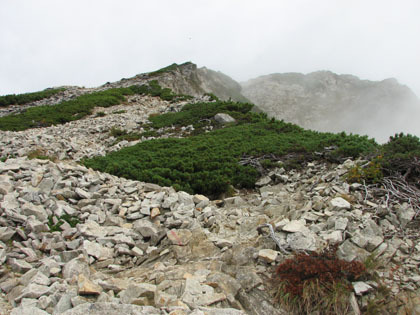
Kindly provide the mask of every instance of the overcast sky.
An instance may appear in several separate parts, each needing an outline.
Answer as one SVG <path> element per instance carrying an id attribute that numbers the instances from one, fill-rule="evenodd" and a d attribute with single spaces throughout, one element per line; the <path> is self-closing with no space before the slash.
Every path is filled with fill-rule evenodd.
<path id="1" fill-rule="evenodd" d="M 420 0 L 414 0 L 253 0 L 71 0 L 0 0 L 0 95 L 40 90 L 49 87 L 62 85 L 97 86 L 107 82 L 158 69 L 174 62 L 180 63 L 188 61 L 222 72 L 239 81 L 246 80 L 261 75 L 279 72 L 301 72 L 306 73 L 319 70 L 330 70 L 339 74 L 347 73 L 356 75 L 363 79 L 378 80 L 393 77 L 412 88 L 415 93 L 420 96 Z"/>

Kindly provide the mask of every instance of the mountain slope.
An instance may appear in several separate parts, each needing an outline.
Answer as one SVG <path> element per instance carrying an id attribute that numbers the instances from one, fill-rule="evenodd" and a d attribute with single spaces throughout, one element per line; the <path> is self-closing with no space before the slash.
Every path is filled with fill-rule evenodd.
<path id="1" fill-rule="evenodd" d="M 187 62 L 179 65 L 174 64 L 156 71 L 138 75 L 132 78 L 124 79 L 120 81 L 112 83 L 108 83 L 102 88 L 115 87 L 126 87 L 135 84 L 143 84 L 151 80 L 157 80 L 160 85 L 165 88 L 169 88 L 178 94 L 184 94 L 199 97 L 209 93 L 213 94 L 222 100 L 227 100 L 231 98 L 234 101 L 249 102 L 241 93 L 241 85 L 223 73 L 208 69 L 204 67 L 198 69 L 197 65 L 190 62 Z"/>
<path id="2" fill-rule="evenodd" d="M 417 125 L 414 121 L 407 121 L 408 117 L 417 116 L 420 106 L 420 102 L 413 92 L 407 87 L 399 84 L 395 79 L 387 79 L 379 82 L 363 80 L 351 75 L 338 75 L 328 71 L 318 71 L 306 75 L 299 73 L 271 74 L 247 81 L 242 84 L 242 94 L 256 104 L 258 108 L 273 117 L 298 124 L 303 127 L 323 131 L 339 132 L 344 131 L 368 135 L 382 142 L 395 133 L 400 131 L 419 133 Z"/>

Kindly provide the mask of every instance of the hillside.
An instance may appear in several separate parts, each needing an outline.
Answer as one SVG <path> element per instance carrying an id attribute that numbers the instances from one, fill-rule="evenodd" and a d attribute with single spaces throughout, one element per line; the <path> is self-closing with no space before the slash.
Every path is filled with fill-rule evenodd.
<path id="1" fill-rule="evenodd" d="M 380 142 L 385 142 L 392 134 L 403 131 L 420 134 L 420 130 L 416 121 L 410 118 L 418 116 L 420 109 L 420 101 L 408 87 L 401 85 L 394 79 L 379 81 L 361 80 L 353 75 L 338 75 L 328 71 L 318 71 L 306 75 L 298 73 L 273 74 L 259 77 L 242 83 L 242 94 L 257 105 L 259 109 L 267 113 L 272 117 L 295 123 L 305 128 L 323 131 L 339 132 L 343 131 L 361 134 L 366 134 Z"/>
<path id="2" fill-rule="evenodd" d="M 414 311 L 420 303 L 419 287 L 420 241 L 418 212 L 420 208 L 419 174 L 420 139 L 399 134 L 383 146 L 364 136 L 316 132 L 254 112 L 251 104 L 225 101 L 201 92 L 223 95 L 219 84 L 224 86 L 226 94 L 240 91 L 240 87 L 222 75 L 187 64 L 166 68 L 90 89 L 68 87 L 58 90 L 8 98 L 25 101 L 0 108 L 0 306 L 1 314 L 41 314 L 73 315 L 82 314 L 240 315 L 245 314 L 265 315 L 300 314 L 318 310 L 323 314 L 395 314 Z M 214 80 L 195 85 L 199 71 L 210 73 Z M 185 95 L 190 90 L 197 96 Z"/>

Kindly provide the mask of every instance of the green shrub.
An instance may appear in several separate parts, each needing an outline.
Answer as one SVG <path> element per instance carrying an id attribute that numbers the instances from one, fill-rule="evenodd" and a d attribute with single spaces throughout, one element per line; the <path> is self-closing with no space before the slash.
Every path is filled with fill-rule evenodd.
<path id="1" fill-rule="evenodd" d="M 156 81 L 152 81 L 147 85 L 137 86 L 133 86 L 126 88 L 115 88 L 89 94 L 82 95 L 73 100 L 67 101 L 51 106 L 46 105 L 42 106 L 32 107 L 19 114 L 5 116 L 0 118 L 0 130 L 6 130 L 17 131 L 40 127 L 45 127 L 53 125 L 61 124 L 80 119 L 92 113 L 93 108 L 98 107 L 108 107 L 120 104 L 125 101 L 127 95 L 140 94 L 148 94 L 162 97 L 169 100 L 176 100 L 179 96 L 174 94 L 168 89 L 162 89 Z"/>
<path id="2" fill-rule="evenodd" d="M 149 75 L 153 76 L 167 72 L 173 71 L 177 70 L 179 66 L 188 65 L 186 64 L 191 64 L 191 62 L 186 62 L 180 65 L 174 63 L 166 67 L 160 69 L 153 72 L 150 72 Z"/>
<path id="3" fill-rule="evenodd" d="M 238 119 L 238 124 L 209 132 L 184 138 L 156 139 L 142 142 L 134 146 L 110 153 L 106 156 L 87 159 L 82 162 L 87 166 L 119 176 L 147 182 L 151 182 L 164 186 L 172 186 L 191 193 L 200 193 L 212 196 L 216 196 L 227 191 L 230 185 L 240 188 L 252 188 L 259 175 L 258 171 L 250 166 L 239 165 L 239 160 L 243 155 L 259 157 L 269 153 L 279 157 L 292 154 L 306 158 L 316 158 L 314 152 L 321 151 L 327 146 L 336 145 L 338 154 L 349 154 L 346 150 L 339 150 L 351 143 L 353 157 L 357 156 L 367 150 L 377 147 L 376 143 L 372 140 L 354 135 L 345 136 L 328 133 L 322 133 L 305 130 L 295 125 L 281 121 L 270 120 L 264 115 L 248 112 L 253 105 L 229 102 L 205 103 L 185 106 L 181 112 L 150 117 L 154 128 L 174 125 L 178 126 L 187 125 L 211 117 L 222 108 Z"/>
<path id="4" fill-rule="evenodd" d="M 98 112 L 97 112 L 95 117 L 102 117 L 106 116 L 106 113 L 102 111 Z"/>
<path id="5" fill-rule="evenodd" d="M 21 94 L 15 95 L 17 94 L 13 94 L 2 96 L 0 96 L 0 107 L 3 107 L 16 104 L 21 105 L 40 100 L 50 97 L 56 94 L 65 90 L 65 88 L 58 88 L 56 89 L 47 89 L 43 91 L 30 93 Z"/>

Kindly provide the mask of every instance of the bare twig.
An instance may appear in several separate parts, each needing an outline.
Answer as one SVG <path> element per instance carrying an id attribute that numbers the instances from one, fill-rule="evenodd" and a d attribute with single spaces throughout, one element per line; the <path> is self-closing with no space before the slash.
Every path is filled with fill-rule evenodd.
<path id="1" fill-rule="evenodd" d="M 270 236 L 276 244 L 277 246 L 283 254 L 290 254 L 289 252 L 285 250 L 281 244 L 279 239 L 275 236 L 274 230 L 272 225 L 268 223 L 261 225 L 257 227 L 257 229 L 260 233 L 263 227 L 268 227 L 270 231 Z"/>

